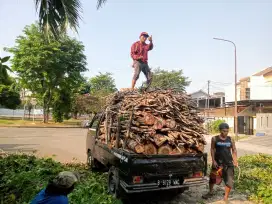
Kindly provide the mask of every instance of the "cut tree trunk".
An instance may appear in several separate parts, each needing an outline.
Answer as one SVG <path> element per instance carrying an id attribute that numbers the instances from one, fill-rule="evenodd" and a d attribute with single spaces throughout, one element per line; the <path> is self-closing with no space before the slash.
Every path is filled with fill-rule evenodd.
<path id="1" fill-rule="evenodd" d="M 172 148 L 168 145 L 165 145 L 161 146 L 158 150 L 158 154 L 167 155 L 168 155 L 173 151 Z"/>
<path id="2" fill-rule="evenodd" d="M 155 117 L 150 113 L 146 113 L 144 116 L 144 120 L 146 125 L 153 125 L 155 122 Z"/>
<path id="3" fill-rule="evenodd" d="M 140 144 L 134 140 L 130 139 L 128 139 L 127 142 L 127 147 L 131 150 L 137 153 L 143 153 L 145 150 L 144 145 Z"/>
<path id="4" fill-rule="evenodd" d="M 157 154 L 157 148 L 151 143 L 149 143 L 145 145 L 144 148 L 144 153 L 148 155 Z"/>

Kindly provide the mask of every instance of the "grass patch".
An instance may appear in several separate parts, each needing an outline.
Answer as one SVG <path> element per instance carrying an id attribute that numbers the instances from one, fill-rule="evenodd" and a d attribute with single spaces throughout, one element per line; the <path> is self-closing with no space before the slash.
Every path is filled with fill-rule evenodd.
<path id="1" fill-rule="evenodd" d="M 41 119 L 37 120 L 36 119 L 34 123 L 33 124 L 33 120 L 29 120 L 11 119 L 0 119 L 0 127 L 3 126 L 16 126 L 20 127 L 27 126 L 31 126 L 36 127 L 34 126 L 52 127 L 57 127 L 61 126 L 66 127 L 80 126 L 81 125 L 81 121 L 79 120 L 69 119 L 71 120 L 66 120 L 62 123 L 56 123 L 52 121 L 49 121 L 49 123 L 43 123 Z"/>
<path id="2" fill-rule="evenodd" d="M 80 182 L 69 196 L 69 203 L 74 204 L 84 203 L 101 204 L 116 204 L 121 202 L 116 200 L 106 193 L 106 176 L 88 171 L 86 166 L 78 164 L 62 164 L 50 158 L 38 158 L 32 155 L 20 155 L 12 154 L 14 155 L 0 156 L 0 203 L 9 204 L 28 204 L 34 198 L 37 193 L 47 185 L 48 180 L 52 178 L 61 171 L 66 170 L 77 171 L 84 175 Z"/>
<path id="3" fill-rule="evenodd" d="M 271 204 L 272 202 L 272 156 L 261 154 L 256 155 L 244 156 L 239 158 L 239 165 L 241 169 L 241 176 L 240 181 L 236 181 L 236 190 L 247 194 L 251 200 L 255 201 L 258 203 Z M 237 172 L 236 175 L 237 177 Z"/>

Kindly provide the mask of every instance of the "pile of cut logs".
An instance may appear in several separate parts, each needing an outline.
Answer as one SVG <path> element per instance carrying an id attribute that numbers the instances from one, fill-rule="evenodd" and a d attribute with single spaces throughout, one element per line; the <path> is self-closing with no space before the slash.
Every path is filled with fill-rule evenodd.
<path id="1" fill-rule="evenodd" d="M 204 151 L 205 140 L 203 136 L 205 132 L 202 126 L 203 121 L 198 117 L 195 106 L 189 96 L 184 93 L 177 93 L 170 90 L 158 90 L 150 92 L 140 93 L 136 91 L 128 91 L 118 92 L 110 96 L 107 100 L 107 105 L 101 119 L 98 141 L 105 143 L 110 147 L 121 148 L 127 151 L 146 155 L 155 154 L 175 154 L 198 153 Z"/>

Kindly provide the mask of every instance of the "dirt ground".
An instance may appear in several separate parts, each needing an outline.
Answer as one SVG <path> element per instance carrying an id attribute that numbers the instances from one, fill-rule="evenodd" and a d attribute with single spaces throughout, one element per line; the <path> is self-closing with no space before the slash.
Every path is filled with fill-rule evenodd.
<path id="1" fill-rule="evenodd" d="M 19 151 L 24 152 L 30 152 L 37 151 L 36 153 L 40 156 L 54 157 L 57 160 L 63 162 L 71 162 L 72 160 L 75 162 L 86 162 L 85 143 L 87 129 L 75 128 L 0 128 L 0 150 L 7 152 L 15 152 Z M 157 199 L 153 199 L 150 201 L 145 200 L 144 202 L 137 201 L 137 204 L 144 203 L 171 204 L 186 204 L 209 203 L 214 204 L 225 203 L 220 201 L 223 197 L 224 188 L 220 186 L 216 188 L 216 195 L 213 199 L 206 201 L 201 200 L 201 196 L 207 192 L 208 186 L 198 187 L 192 188 L 184 193 L 173 198 L 171 198 L 160 193 L 156 194 Z M 249 204 L 245 196 L 233 191 L 231 194 L 229 203 L 234 204 Z M 239 154 L 240 156 L 248 153 L 238 149 Z M 207 147 L 206 151 L 210 150 Z"/>

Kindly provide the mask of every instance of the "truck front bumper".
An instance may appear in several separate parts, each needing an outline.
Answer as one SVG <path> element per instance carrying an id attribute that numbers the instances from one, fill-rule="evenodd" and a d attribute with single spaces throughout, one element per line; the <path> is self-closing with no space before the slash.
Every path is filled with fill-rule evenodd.
<path id="1" fill-rule="evenodd" d="M 169 186 L 161 187 L 156 183 L 152 183 L 134 184 L 128 184 L 122 180 L 120 180 L 120 184 L 121 186 L 125 191 L 125 192 L 129 194 L 134 193 L 148 192 L 155 191 L 161 191 L 175 189 L 185 188 L 203 185 L 206 185 L 208 182 L 208 177 L 202 177 L 204 178 L 200 178 L 184 179 L 184 181 L 181 185 Z"/>

